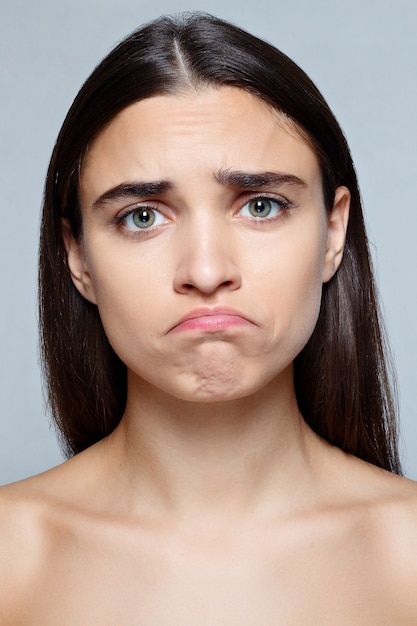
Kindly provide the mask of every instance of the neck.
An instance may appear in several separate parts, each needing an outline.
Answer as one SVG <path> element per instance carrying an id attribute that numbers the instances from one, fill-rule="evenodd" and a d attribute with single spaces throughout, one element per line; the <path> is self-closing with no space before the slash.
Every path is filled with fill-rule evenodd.
<path id="1" fill-rule="evenodd" d="M 300 486 L 300 482 L 312 480 L 311 462 L 312 450 L 317 444 L 316 438 L 306 425 L 299 412 L 292 383 L 292 371 L 286 372 L 286 381 L 273 381 L 253 395 L 229 402 L 196 403 L 179 400 L 143 383 L 130 385 L 125 415 L 116 431 L 103 443 L 112 449 L 112 456 L 128 482 L 130 493 L 155 504 L 167 511 L 190 515 L 191 510 L 205 516 L 209 510 L 240 517 L 246 512 L 269 505 L 272 493 L 287 505 L 294 495 L 294 485 Z"/>

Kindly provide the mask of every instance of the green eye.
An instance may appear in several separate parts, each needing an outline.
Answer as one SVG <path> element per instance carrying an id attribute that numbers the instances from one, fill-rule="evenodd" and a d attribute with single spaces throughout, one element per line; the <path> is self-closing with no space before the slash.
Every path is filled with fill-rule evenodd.
<path id="1" fill-rule="evenodd" d="M 260 198 L 252 200 L 248 203 L 248 209 L 250 214 L 254 217 L 265 217 L 269 216 L 272 210 L 273 202 L 267 198 Z"/>
<path id="2" fill-rule="evenodd" d="M 259 196 L 248 201 L 240 210 L 240 215 L 250 218 L 254 218 L 258 220 L 267 218 L 271 219 L 278 215 L 288 207 L 288 203 L 283 199 L 277 199 L 270 197 Z"/>
<path id="3" fill-rule="evenodd" d="M 155 221 L 155 212 L 151 209 L 146 208 L 142 209 L 138 209 L 134 211 L 131 215 L 132 223 L 137 227 L 141 229 L 145 229 L 153 225 Z"/>
<path id="4" fill-rule="evenodd" d="M 147 230 L 152 231 L 157 230 L 158 227 L 168 223 L 169 219 L 162 214 L 158 209 L 148 205 L 138 205 L 132 207 L 127 211 L 118 216 L 115 220 L 115 222 L 121 229 L 129 231 L 133 233 Z"/>

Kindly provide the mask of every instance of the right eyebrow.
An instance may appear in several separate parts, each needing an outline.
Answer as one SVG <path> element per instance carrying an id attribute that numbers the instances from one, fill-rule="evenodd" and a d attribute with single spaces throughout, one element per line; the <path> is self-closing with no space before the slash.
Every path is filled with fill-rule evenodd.
<path id="1" fill-rule="evenodd" d="M 159 181 L 141 182 L 138 181 L 122 183 L 106 191 L 102 194 L 93 202 L 92 207 L 94 209 L 98 209 L 115 200 L 130 199 L 137 199 L 152 196 L 166 192 L 174 188 L 174 184 L 168 180 L 163 180 Z"/>

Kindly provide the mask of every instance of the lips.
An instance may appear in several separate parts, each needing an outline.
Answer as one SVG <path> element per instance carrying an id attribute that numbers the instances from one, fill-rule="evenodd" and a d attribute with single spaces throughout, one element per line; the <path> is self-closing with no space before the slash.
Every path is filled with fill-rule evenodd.
<path id="1" fill-rule="evenodd" d="M 198 330 L 205 332 L 216 332 L 223 331 L 229 328 L 241 326 L 254 325 L 254 322 L 248 318 L 238 310 L 228 307 L 218 307 L 201 307 L 192 310 L 184 316 L 171 328 L 169 332 L 174 332 Z"/>

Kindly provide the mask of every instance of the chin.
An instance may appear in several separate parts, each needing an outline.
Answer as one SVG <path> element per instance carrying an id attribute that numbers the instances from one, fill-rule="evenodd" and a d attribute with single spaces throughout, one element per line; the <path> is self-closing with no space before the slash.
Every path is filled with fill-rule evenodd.
<path id="1" fill-rule="evenodd" d="M 255 377 L 252 375 L 246 379 L 240 372 L 234 377 L 229 372 L 222 375 L 208 375 L 201 377 L 188 379 L 184 385 L 178 386 L 176 390 L 166 390 L 180 400 L 191 402 L 202 403 L 229 402 L 251 397 L 259 393 L 263 394 L 268 386 L 272 384 L 277 388 L 276 381 L 276 377 L 266 376 Z"/>

